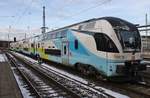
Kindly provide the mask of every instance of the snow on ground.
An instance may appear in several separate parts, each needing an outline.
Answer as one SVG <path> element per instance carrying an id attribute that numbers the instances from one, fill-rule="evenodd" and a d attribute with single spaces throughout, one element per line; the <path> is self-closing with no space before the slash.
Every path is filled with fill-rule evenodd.
<path id="1" fill-rule="evenodd" d="M 5 54 L 0 54 L 0 62 L 4 62 L 7 61 L 7 58 Z"/>
<path id="2" fill-rule="evenodd" d="M 142 63 L 149 63 L 150 65 L 150 61 L 148 60 L 143 60 Z"/>
<path id="3" fill-rule="evenodd" d="M 18 85 L 24 98 L 35 98 L 29 95 L 31 94 L 29 92 L 24 86 L 27 86 L 25 85 L 24 84 L 22 80 L 21 81 L 18 75 L 16 75 L 14 71 L 13 72 L 13 73 L 17 82 Z M 13 68 L 11 69 L 13 70 Z"/>
<path id="4" fill-rule="evenodd" d="M 59 69 L 56 68 L 47 64 L 43 63 L 41 65 L 43 66 L 40 66 L 48 69 L 56 70 L 54 71 L 61 73 L 61 75 L 65 75 L 72 78 L 85 84 L 89 84 L 89 80 L 88 82 L 87 80 L 80 77 L 76 75 L 71 74 L 63 70 Z M 116 98 L 130 98 L 127 96 L 113 91 L 99 86 L 95 86 L 96 89 L 100 89 L 104 90 L 107 94 L 109 94 L 115 97 Z M 28 60 L 29 60 L 33 63 L 38 63 L 38 61 L 23 55 L 15 52 L 13 52 L 19 56 L 23 57 Z"/>

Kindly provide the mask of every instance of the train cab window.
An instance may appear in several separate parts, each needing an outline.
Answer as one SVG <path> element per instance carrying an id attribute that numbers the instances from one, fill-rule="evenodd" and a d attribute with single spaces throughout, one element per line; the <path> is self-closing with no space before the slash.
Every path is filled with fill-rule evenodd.
<path id="1" fill-rule="evenodd" d="M 102 51 L 108 52 L 119 53 L 119 52 L 116 46 L 113 42 L 107 35 L 99 33 L 95 33 L 94 35 L 95 43 L 96 41 L 97 50 Z"/>
<path id="2" fill-rule="evenodd" d="M 76 51 L 78 48 L 78 40 L 75 40 L 74 43 Z"/>

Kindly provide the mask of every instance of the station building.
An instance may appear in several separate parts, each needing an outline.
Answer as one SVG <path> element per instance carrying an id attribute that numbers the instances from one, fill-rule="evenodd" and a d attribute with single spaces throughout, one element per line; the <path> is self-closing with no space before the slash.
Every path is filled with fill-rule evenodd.
<path id="1" fill-rule="evenodd" d="M 150 36 L 143 36 L 141 37 L 142 43 L 143 51 L 150 51 Z"/>
<path id="2" fill-rule="evenodd" d="M 143 53 L 141 54 L 143 54 L 143 58 L 147 58 L 150 59 L 150 36 L 143 36 L 141 37 L 142 43 L 142 49 Z"/>
<path id="3" fill-rule="evenodd" d="M 0 40 L 0 49 L 8 49 L 9 47 L 9 43 L 10 45 L 11 41 L 8 41 Z"/>

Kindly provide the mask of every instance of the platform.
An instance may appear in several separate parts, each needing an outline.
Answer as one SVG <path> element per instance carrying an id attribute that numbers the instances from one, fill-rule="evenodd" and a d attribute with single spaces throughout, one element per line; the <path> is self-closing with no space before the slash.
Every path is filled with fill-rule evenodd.
<path id="1" fill-rule="evenodd" d="M 0 54 L 0 98 L 22 98 L 22 96 L 19 88 L 16 81 L 12 71 L 8 62 L 7 63 L 7 59 L 5 55 L 4 54 Z"/>

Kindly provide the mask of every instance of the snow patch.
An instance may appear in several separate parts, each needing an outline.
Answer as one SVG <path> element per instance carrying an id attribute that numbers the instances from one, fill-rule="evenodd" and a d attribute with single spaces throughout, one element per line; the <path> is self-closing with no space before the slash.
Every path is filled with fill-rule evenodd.
<path id="1" fill-rule="evenodd" d="M 43 63 L 41 67 L 45 67 L 45 68 L 54 70 L 60 73 L 62 74 L 60 75 L 65 75 L 72 78 L 85 84 L 89 84 L 89 81 L 86 80 L 80 77 L 69 73 L 65 71 L 64 70 L 58 69 L 54 67 Z M 95 86 L 96 89 L 103 89 L 101 90 L 106 91 L 104 92 L 115 97 L 116 98 L 130 98 L 128 96 L 121 94 L 118 93 L 113 91 L 99 86 Z"/>
<path id="2" fill-rule="evenodd" d="M 7 61 L 7 58 L 5 54 L 0 54 L 0 62 L 4 62 Z"/>
<path id="3" fill-rule="evenodd" d="M 25 85 L 24 85 L 22 79 L 21 81 L 19 76 L 15 74 L 14 70 L 13 69 L 13 73 L 15 77 L 15 78 L 20 89 L 23 97 L 26 98 L 35 98 L 31 96 L 30 95 L 30 94 L 28 90 L 23 86 L 27 86 Z"/>
<path id="4" fill-rule="evenodd" d="M 150 61 L 148 60 L 143 60 L 141 63 L 149 64 L 147 66 L 148 69 L 150 66 Z"/>

